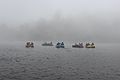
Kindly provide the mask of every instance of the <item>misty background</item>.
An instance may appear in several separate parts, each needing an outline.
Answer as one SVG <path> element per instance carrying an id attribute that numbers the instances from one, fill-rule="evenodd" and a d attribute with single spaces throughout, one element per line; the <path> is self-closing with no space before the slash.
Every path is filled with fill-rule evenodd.
<path id="1" fill-rule="evenodd" d="M 120 36 L 119 38 L 120 32 L 120 4 L 119 6 L 120 2 L 119 0 L 0 0 L 0 40 L 3 41 L 25 41 L 29 40 L 40 41 L 54 41 L 58 40 L 67 41 L 81 41 L 86 42 L 84 41 L 101 42 L 113 42 L 117 43 L 120 42 Z"/>

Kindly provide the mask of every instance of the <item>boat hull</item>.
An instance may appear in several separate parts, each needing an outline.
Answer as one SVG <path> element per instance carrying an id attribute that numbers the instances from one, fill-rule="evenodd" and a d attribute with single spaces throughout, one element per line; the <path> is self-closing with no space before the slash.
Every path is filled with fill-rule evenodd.
<path id="1" fill-rule="evenodd" d="M 53 46 L 53 44 L 42 44 L 42 46 Z"/>
<path id="2" fill-rule="evenodd" d="M 86 46 L 86 48 L 95 48 L 95 46 Z"/>
<path id="3" fill-rule="evenodd" d="M 72 45 L 73 48 L 85 48 L 82 46 L 76 45 Z"/>
<path id="4" fill-rule="evenodd" d="M 65 48 L 65 46 L 60 45 L 56 45 L 56 48 Z"/>

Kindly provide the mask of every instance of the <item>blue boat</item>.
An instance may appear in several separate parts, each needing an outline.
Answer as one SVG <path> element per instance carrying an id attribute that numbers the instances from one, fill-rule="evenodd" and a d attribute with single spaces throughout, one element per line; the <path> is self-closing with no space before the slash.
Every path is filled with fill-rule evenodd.
<path id="1" fill-rule="evenodd" d="M 65 48 L 63 41 L 62 43 L 57 42 L 59 43 L 56 44 L 56 48 Z"/>

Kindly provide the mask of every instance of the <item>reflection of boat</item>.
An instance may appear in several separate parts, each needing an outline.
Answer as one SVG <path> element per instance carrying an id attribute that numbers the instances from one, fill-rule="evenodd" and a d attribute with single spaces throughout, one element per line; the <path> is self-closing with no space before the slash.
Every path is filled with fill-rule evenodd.
<path id="1" fill-rule="evenodd" d="M 86 48 L 95 48 L 95 47 L 94 43 L 89 44 L 91 43 L 86 43 L 85 47 L 86 45 Z"/>
<path id="2" fill-rule="evenodd" d="M 75 45 L 72 45 L 73 48 L 84 48 L 83 43 L 76 44 L 75 42 Z"/>
<path id="3" fill-rule="evenodd" d="M 34 43 L 32 42 L 27 42 L 25 46 L 27 48 L 31 48 L 29 47 L 34 48 Z"/>
<path id="4" fill-rule="evenodd" d="M 62 43 L 57 42 L 59 43 L 56 44 L 56 48 L 65 48 L 63 41 Z"/>
<path id="5" fill-rule="evenodd" d="M 53 43 L 52 42 L 48 43 L 46 42 L 41 45 L 43 46 L 53 46 Z"/>

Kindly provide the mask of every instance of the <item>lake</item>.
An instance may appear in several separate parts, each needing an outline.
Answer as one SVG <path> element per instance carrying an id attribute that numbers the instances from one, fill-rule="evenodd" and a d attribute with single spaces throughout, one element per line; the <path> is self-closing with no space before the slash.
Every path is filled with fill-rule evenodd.
<path id="1" fill-rule="evenodd" d="M 16 43 L 13 42 L 9 43 L 1 43 L 0 48 L 0 80 L 120 80 L 120 44 L 112 44 L 114 43 L 108 44 L 97 44 L 96 42 L 96 48 L 94 49 L 87 49 L 85 48 L 81 49 L 77 48 L 73 48 L 72 49 L 71 44 L 66 44 L 66 48 L 64 49 L 57 49 L 53 46 L 54 47 L 49 47 L 41 46 L 41 43 L 37 42 L 36 44 L 35 42 L 35 48 L 25 48 L 25 43 L 23 42 L 18 42 Z"/>

